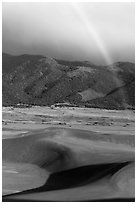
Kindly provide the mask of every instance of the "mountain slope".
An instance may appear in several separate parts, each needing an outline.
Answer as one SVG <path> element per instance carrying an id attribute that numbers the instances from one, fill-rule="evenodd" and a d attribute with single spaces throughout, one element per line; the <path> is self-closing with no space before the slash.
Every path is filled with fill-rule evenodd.
<path id="1" fill-rule="evenodd" d="M 97 66 L 86 61 L 82 62 L 70 62 L 62 60 L 58 60 L 51 58 L 38 55 L 30 55 L 12 56 L 4 53 L 2 59 L 3 79 L 3 105 L 14 105 L 18 103 L 24 103 L 36 105 L 49 105 L 60 102 L 68 102 L 79 105 L 86 105 L 91 107 L 95 107 L 113 109 L 117 109 L 134 108 L 135 88 L 135 66 L 133 63 L 125 62 L 118 62 L 113 64 L 109 66 Z"/>

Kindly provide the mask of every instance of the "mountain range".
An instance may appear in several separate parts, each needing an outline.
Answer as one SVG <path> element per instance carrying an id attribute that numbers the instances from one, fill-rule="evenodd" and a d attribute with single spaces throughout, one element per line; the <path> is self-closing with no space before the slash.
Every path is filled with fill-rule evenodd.
<path id="1" fill-rule="evenodd" d="M 74 105 L 81 106 L 97 108 L 112 109 L 135 109 L 135 64 L 130 62 L 117 62 L 107 66 L 98 66 L 87 61 L 70 61 L 60 60 L 44 56 L 38 55 L 26 55 L 14 56 L 4 53 L 2 55 L 2 100 L 3 106 L 9 106 L 19 104 L 40 105 L 40 106 L 66 102 Z"/>

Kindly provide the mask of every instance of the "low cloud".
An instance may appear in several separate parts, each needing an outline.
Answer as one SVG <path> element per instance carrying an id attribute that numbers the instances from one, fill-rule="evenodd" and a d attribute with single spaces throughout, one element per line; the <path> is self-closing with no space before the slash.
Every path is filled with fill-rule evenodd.
<path id="1" fill-rule="evenodd" d="M 134 50 L 135 46 L 134 25 L 134 3 L 81 3 L 77 4 L 69 3 L 3 3 L 3 52 L 6 52 L 17 55 L 26 53 L 27 54 L 42 54 L 61 59 L 76 60 L 88 60 L 98 64 L 103 64 L 107 63 L 105 53 L 112 62 L 120 60 L 125 61 L 130 61 L 134 62 Z M 102 50 L 100 49 L 102 45 Z"/>

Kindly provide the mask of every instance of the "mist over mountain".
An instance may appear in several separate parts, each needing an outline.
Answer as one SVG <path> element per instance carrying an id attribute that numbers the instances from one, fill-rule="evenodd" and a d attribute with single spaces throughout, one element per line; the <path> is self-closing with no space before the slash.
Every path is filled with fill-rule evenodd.
<path id="1" fill-rule="evenodd" d="M 111 65 L 107 66 L 98 66 L 87 61 L 70 61 L 60 60 L 52 58 L 39 55 L 27 55 L 14 56 L 4 53 L 3 52 L 2 59 L 2 81 L 3 106 L 7 106 L 14 105 L 20 103 L 28 104 L 33 105 L 51 105 L 56 103 L 67 102 L 80 106 L 93 107 L 99 108 L 114 109 L 125 109 L 130 108 L 134 109 L 135 103 L 135 64 L 128 62 L 117 62 Z"/>
<path id="2" fill-rule="evenodd" d="M 71 61 L 76 60 L 80 61 L 87 60 L 99 65 L 107 65 L 119 61 L 128 61 L 134 63 L 135 61 L 135 15 L 134 2 L 99 2 L 101 3 L 95 2 L 37 2 L 31 3 L 25 2 L 3 2 L 2 15 L 2 46 L 3 52 L 9 53 L 13 55 L 21 55 L 25 53 L 32 55 L 37 55 L 51 56 L 58 59 L 69 60 Z"/>

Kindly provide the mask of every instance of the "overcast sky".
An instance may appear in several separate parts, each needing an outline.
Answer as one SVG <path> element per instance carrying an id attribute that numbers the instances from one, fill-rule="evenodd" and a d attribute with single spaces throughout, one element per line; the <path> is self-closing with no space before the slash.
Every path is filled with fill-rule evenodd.
<path id="1" fill-rule="evenodd" d="M 3 52 L 16 55 L 25 54 L 40 54 L 50 56 L 55 58 L 71 60 L 87 60 L 97 64 L 108 64 L 117 61 L 130 61 L 134 62 L 135 34 L 134 27 L 134 17 L 135 13 L 134 8 L 134 3 L 95 3 L 90 2 L 86 3 L 3 3 Z"/>

